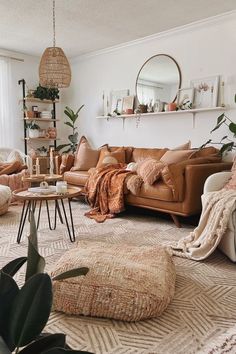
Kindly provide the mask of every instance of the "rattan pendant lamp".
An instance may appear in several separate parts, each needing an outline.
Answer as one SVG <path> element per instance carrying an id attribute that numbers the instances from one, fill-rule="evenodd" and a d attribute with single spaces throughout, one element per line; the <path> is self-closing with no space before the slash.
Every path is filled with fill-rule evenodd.
<path id="1" fill-rule="evenodd" d="M 55 0 L 53 0 L 53 47 L 46 48 L 41 58 L 39 69 L 39 81 L 41 86 L 51 88 L 65 88 L 70 86 L 71 78 L 71 72 L 70 65 L 66 56 L 64 52 L 61 47 L 56 47 L 55 28 Z"/>

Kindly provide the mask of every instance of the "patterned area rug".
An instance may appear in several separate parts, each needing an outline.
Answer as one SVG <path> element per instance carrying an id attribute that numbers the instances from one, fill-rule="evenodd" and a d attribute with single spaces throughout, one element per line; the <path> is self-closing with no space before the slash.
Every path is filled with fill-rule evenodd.
<path id="1" fill-rule="evenodd" d="M 173 302 L 160 318 L 134 323 L 128 323 L 112 320 L 96 318 L 66 316 L 61 313 L 52 313 L 46 329 L 50 332 L 63 332 L 67 334 L 67 341 L 73 348 L 90 351 L 97 354 L 180 354 L 205 353 L 204 347 L 209 343 L 216 344 L 219 336 L 231 329 L 236 322 L 236 286 L 235 265 L 218 251 L 204 262 L 196 262 L 180 258 L 174 257 L 177 273 L 176 292 Z M 77 239 L 94 240 L 101 240 L 113 243 L 128 243 L 136 245 L 142 245 L 167 244 L 188 234 L 193 227 L 185 226 L 178 230 L 172 222 L 153 215 L 129 213 L 125 213 L 114 219 L 108 220 L 102 224 L 98 224 L 93 220 L 84 217 L 84 213 L 88 210 L 88 206 L 81 201 L 74 201 L 72 205 Z M 8 213 L 0 217 L 0 261 L 1 265 L 17 257 L 27 254 L 27 243 L 26 232 L 19 246 L 16 242 L 16 234 L 20 216 L 20 206 L 13 206 Z M 69 248 L 76 247 L 75 243 L 70 243 L 65 226 L 59 223 L 56 231 L 49 231 L 45 212 L 43 213 L 39 233 L 39 247 L 41 254 L 47 259 L 47 269 Z M 20 283 L 23 279 L 23 272 L 16 278 Z"/>

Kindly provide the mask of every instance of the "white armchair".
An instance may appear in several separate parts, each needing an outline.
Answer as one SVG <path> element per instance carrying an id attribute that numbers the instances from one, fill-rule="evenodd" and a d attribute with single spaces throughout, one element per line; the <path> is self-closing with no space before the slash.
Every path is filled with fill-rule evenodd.
<path id="1" fill-rule="evenodd" d="M 234 262 L 236 262 L 236 210 L 234 210 L 229 221 L 227 230 L 220 243 L 218 247 L 222 252 L 226 255 Z M 217 191 L 223 188 L 224 186 L 230 178 L 231 174 L 230 170 L 225 172 L 219 172 L 209 176 L 205 182 L 204 189 L 203 193 Z"/>

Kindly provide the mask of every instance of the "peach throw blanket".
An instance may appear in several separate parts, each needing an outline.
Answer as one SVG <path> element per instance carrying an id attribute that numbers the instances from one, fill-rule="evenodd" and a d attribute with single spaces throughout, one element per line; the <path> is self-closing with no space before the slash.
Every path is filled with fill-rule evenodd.
<path id="1" fill-rule="evenodd" d="M 195 260 L 204 260 L 215 250 L 225 233 L 232 213 L 236 207 L 236 190 L 227 190 L 223 189 L 219 191 L 207 193 L 202 196 L 202 201 L 203 207 L 199 225 L 186 237 L 180 240 L 177 244 L 171 245 L 171 250 L 174 255 Z"/>
<path id="2" fill-rule="evenodd" d="M 123 168 L 124 164 L 117 164 L 115 165 L 111 165 L 104 167 L 99 168 L 94 170 L 90 176 L 85 186 L 85 191 L 88 202 L 93 209 L 88 212 L 84 214 L 88 217 L 94 219 L 98 222 L 104 222 L 108 218 L 112 218 L 116 214 L 122 212 L 124 209 L 124 183 L 127 176 L 133 172 L 128 171 Z"/>

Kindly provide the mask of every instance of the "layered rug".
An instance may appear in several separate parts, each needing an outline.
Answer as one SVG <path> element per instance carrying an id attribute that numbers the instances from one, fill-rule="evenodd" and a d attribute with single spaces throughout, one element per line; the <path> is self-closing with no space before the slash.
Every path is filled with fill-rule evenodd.
<path id="1" fill-rule="evenodd" d="M 47 332 L 64 332 L 67 336 L 67 342 L 75 349 L 91 351 L 96 354 L 166 354 L 223 353 L 230 340 L 232 350 L 226 352 L 236 353 L 236 342 L 235 337 L 236 331 L 233 327 L 236 323 L 236 308 L 235 304 L 236 294 L 236 265 L 218 251 L 217 251 L 204 262 L 197 262 L 186 259 L 174 257 L 177 272 L 176 291 L 174 299 L 162 316 L 154 319 L 133 323 L 97 318 L 68 316 L 61 313 L 53 312 L 49 320 L 47 328 Z M 83 214 L 90 209 L 83 201 L 73 201 L 72 206 L 77 240 L 104 241 L 111 243 L 129 243 L 135 245 L 145 245 L 168 244 L 185 236 L 192 230 L 193 226 L 184 226 L 180 229 L 176 228 L 172 221 L 165 220 L 158 216 L 132 212 L 124 213 L 119 217 L 108 220 L 104 223 L 98 224 L 93 220 L 86 218 Z M 16 242 L 16 237 L 20 216 L 21 206 L 12 206 L 7 214 L 0 217 L 0 266 L 13 259 L 27 254 L 27 227 L 19 246 Z M 57 230 L 49 232 L 45 210 L 43 211 L 38 238 L 39 242 L 39 251 L 46 258 L 48 270 L 65 251 L 77 245 L 70 242 L 65 226 L 58 223 Z M 22 282 L 24 276 L 23 271 L 17 275 L 17 281 Z M 221 339 L 227 342 L 222 344 Z"/>

